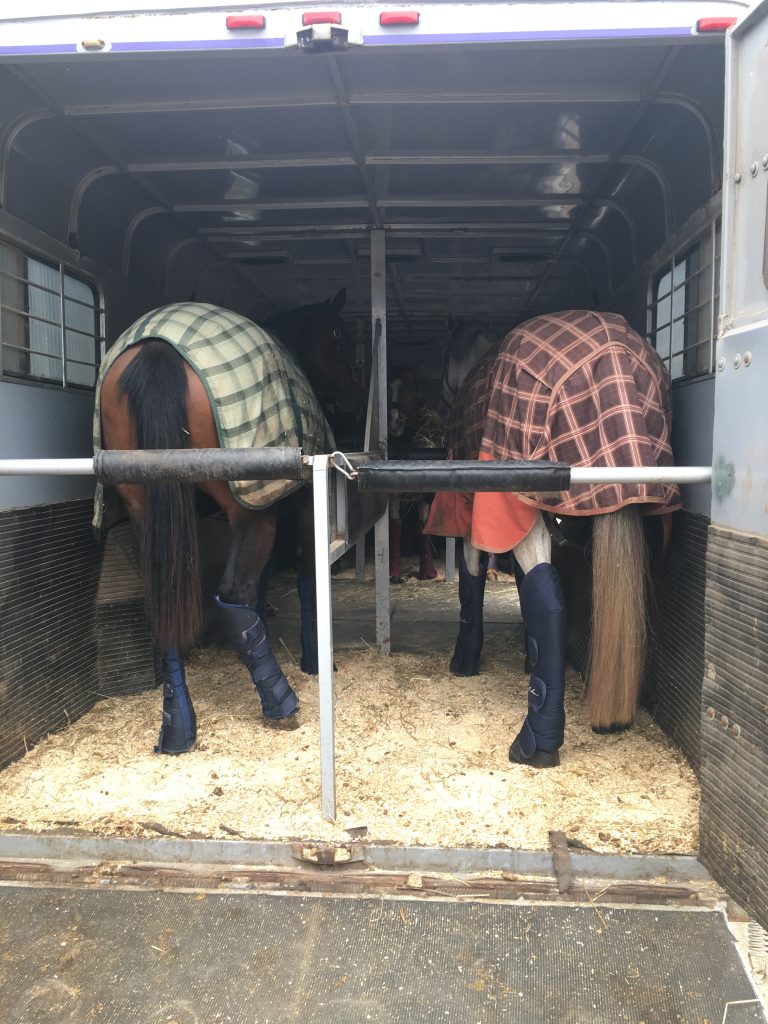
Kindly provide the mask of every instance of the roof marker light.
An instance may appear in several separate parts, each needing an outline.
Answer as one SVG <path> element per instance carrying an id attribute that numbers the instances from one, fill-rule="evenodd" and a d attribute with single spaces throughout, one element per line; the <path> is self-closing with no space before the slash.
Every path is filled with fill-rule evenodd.
<path id="1" fill-rule="evenodd" d="M 341 13 L 338 11 L 313 11 L 302 14 L 302 25 L 309 26 L 324 24 L 341 24 Z"/>
<path id="2" fill-rule="evenodd" d="M 417 11 L 404 11 L 396 11 L 382 12 L 379 19 L 381 27 L 411 25 L 418 25 L 420 20 L 420 13 Z"/>
<path id="3" fill-rule="evenodd" d="M 226 17 L 226 26 L 228 30 L 250 29 L 263 30 L 266 25 L 266 19 L 264 14 L 254 14 L 252 15 L 231 15 Z"/>
<path id="4" fill-rule="evenodd" d="M 725 32 L 736 23 L 737 17 L 705 17 L 697 20 L 696 29 L 698 33 L 710 33 Z"/>

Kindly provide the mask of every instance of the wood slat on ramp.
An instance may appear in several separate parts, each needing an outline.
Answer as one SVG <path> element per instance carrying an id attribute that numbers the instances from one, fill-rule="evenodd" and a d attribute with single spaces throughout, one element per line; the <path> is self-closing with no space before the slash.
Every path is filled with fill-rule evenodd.
<path id="1" fill-rule="evenodd" d="M 102 891 L 9 886 L 0 889 L 0 1018 L 4 1024 L 137 1024 L 281 1024 L 299 1021 L 333 1024 L 373 1022 L 503 1024 L 706 1024 L 740 1024 L 765 1020 L 720 912 L 541 905 L 510 905 L 413 900 L 233 893 Z"/>

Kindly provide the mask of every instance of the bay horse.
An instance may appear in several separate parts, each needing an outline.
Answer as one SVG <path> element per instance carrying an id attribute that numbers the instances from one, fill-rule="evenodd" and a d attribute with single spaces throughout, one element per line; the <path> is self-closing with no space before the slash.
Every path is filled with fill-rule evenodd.
<path id="1" fill-rule="evenodd" d="M 553 561 L 548 518 L 591 517 L 592 627 L 587 676 L 587 703 L 591 726 L 597 733 L 629 729 L 635 716 L 645 662 L 648 557 L 640 514 L 662 514 L 666 526 L 671 512 L 681 507 L 678 487 L 667 485 L 576 485 L 565 493 L 478 493 L 473 495 L 438 494 L 425 529 L 433 533 L 464 538 L 459 577 L 460 627 L 450 669 L 456 675 L 477 675 L 483 639 L 482 611 L 488 553 L 514 552 L 526 642 L 526 666 L 530 673 L 527 718 L 509 750 L 510 761 L 535 767 L 555 767 L 564 738 L 564 694 L 567 632 L 563 589 Z M 519 325 L 475 365 L 454 403 L 447 429 L 447 444 L 453 457 L 464 459 L 514 459 L 560 461 L 572 466 L 664 466 L 672 464 L 670 383 L 667 371 L 654 349 L 618 315 L 575 310 L 541 316 Z"/>
<path id="2" fill-rule="evenodd" d="M 434 437 L 434 420 L 438 419 L 436 414 L 421 402 L 418 390 L 415 366 L 394 366 L 389 376 L 388 389 L 388 432 L 390 457 L 398 458 L 400 453 L 416 447 L 440 447 L 441 437 Z M 410 511 L 415 510 L 419 560 L 418 580 L 434 580 L 437 575 L 433 560 L 431 538 L 422 531 L 429 511 L 430 496 L 426 494 L 392 494 L 389 501 L 389 570 L 391 583 L 402 583 L 402 536 L 404 519 Z"/>
<path id="3" fill-rule="evenodd" d="M 274 336 L 234 312 L 203 303 L 177 303 L 151 312 L 134 323 L 109 350 L 98 375 L 94 421 L 94 448 L 138 449 L 296 446 L 311 454 L 331 451 L 333 437 L 307 376 L 292 355 Z M 227 562 L 215 596 L 232 647 L 249 670 L 267 723 L 295 727 L 299 703 L 271 648 L 263 620 L 266 602 L 265 571 L 275 539 L 278 502 L 291 496 L 298 516 L 299 555 L 297 581 L 301 611 L 302 671 L 317 674 L 316 602 L 311 494 L 300 481 L 204 481 L 197 486 L 227 515 L 231 533 Z M 161 481 L 147 485 L 123 484 L 116 488 L 128 512 L 139 548 L 148 620 L 163 686 L 162 726 L 156 752 L 176 755 L 191 749 L 196 739 L 196 714 L 184 678 L 184 656 L 195 641 L 200 622 L 200 594 L 193 485 Z M 356 381 L 337 304 L 323 303 L 300 311 L 306 370 L 346 407 L 358 402 Z M 100 526 L 102 496 L 98 492 L 94 525 Z"/>

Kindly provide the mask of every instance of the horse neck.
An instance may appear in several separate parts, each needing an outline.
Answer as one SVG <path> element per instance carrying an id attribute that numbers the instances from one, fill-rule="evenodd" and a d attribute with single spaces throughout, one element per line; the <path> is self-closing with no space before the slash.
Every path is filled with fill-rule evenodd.
<path id="1" fill-rule="evenodd" d="M 478 327 L 469 345 L 465 345 L 466 331 L 458 331 L 451 341 L 447 350 L 443 373 L 442 400 L 445 407 L 450 410 L 457 397 L 460 390 L 474 365 L 490 348 L 492 343 L 488 338 L 483 328 Z"/>

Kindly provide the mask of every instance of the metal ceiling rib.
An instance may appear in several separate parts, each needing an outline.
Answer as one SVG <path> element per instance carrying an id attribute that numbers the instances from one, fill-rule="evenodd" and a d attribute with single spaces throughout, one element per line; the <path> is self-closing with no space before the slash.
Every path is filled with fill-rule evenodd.
<path id="1" fill-rule="evenodd" d="M 118 248 L 125 275 L 137 269 L 135 253 L 153 237 L 167 246 L 161 273 L 165 282 L 177 280 L 175 266 L 191 259 L 194 241 L 220 271 L 224 265 L 263 297 L 260 310 L 322 300 L 349 282 L 348 313 L 362 316 L 369 308 L 367 238 L 377 228 L 388 233 L 389 337 L 393 344 L 416 345 L 439 334 L 444 315 L 487 306 L 488 317 L 509 324 L 548 307 L 605 302 L 612 291 L 692 212 L 685 204 L 705 201 L 719 175 L 719 116 L 695 76 L 710 73 L 717 46 L 678 46 L 668 40 L 647 45 L 560 46 L 543 49 L 463 47 L 427 54 L 396 49 L 310 56 L 284 51 L 214 60 L 205 55 L 176 58 L 165 66 L 156 59 L 36 64 L 0 71 L 16 75 L 36 100 L 10 119 L 0 141 L 0 193 L 11 211 L 25 160 L 53 146 L 52 124 L 100 156 L 74 170 L 67 219 L 70 236 L 86 245 L 98 203 L 106 203 L 122 231 Z M 692 146 L 701 156 L 694 176 L 681 169 Z"/>

